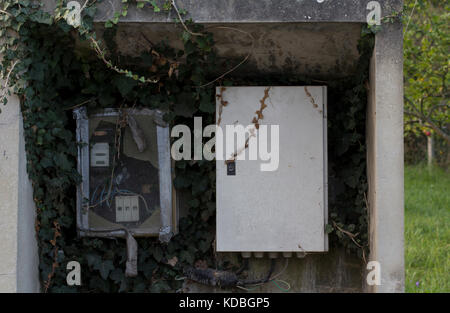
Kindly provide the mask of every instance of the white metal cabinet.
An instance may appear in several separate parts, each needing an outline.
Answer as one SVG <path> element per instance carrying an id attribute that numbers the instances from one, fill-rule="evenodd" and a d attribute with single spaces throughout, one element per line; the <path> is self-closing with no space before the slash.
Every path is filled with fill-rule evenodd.
<path id="1" fill-rule="evenodd" d="M 258 122 L 262 125 L 279 125 L 279 162 L 278 169 L 274 171 L 261 171 L 260 164 L 268 162 L 247 160 L 249 151 L 244 151 L 247 155 L 246 160 L 235 160 L 235 173 L 230 173 L 225 160 L 216 160 L 217 180 L 216 184 L 217 210 L 217 252 L 322 252 L 328 250 L 328 243 L 325 227 L 327 220 L 327 152 L 326 87 L 305 87 L 238 87 L 217 88 L 216 118 L 227 142 L 226 125 L 251 125 L 256 111 L 260 109 L 265 90 L 269 88 L 269 96 L 265 101 L 266 107 L 263 111 L 264 118 Z M 269 132 L 269 150 L 271 144 Z M 226 154 L 225 142 L 223 148 Z"/>

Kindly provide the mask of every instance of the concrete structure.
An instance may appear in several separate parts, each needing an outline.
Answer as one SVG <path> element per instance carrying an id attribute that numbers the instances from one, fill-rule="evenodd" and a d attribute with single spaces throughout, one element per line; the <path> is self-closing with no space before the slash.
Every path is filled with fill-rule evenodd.
<path id="1" fill-rule="evenodd" d="M 22 120 L 19 101 L 17 97 L 13 96 L 8 98 L 8 106 L 1 106 L 0 121 L 0 250 L 0 292 L 39 292 L 37 243 L 35 233 L 35 208 L 33 200 L 33 191 L 26 170 L 26 159 Z"/>
<path id="2" fill-rule="evenodd" d="M 403 216 L 403 118 L 402 28 L 399 22 L 383 24 L 381 31 L 377 34 L 370 75 L 370 96 L 367 114 L 367 131 L 370 221 L 370 260 L 379 261 L 381 266 L 381 285 L 368 287 L 365 281 L 364 268 L 360 261 L 335 249 L 324 255 L 312 255 L 302 259 L 292 259 L 283 277 L 293 278 L 292 290 L 305 292 L 318 291 L 351 291 L 402 292 L 404 287 Z M 253 47 L 252 57 L 240 71 L 252 71 L 258 74 L 273 72 L 304 74 L 313 79 L 335 78 L 353 73 L 358 56 L 356 46 L 361 27 L 367 20 L 369 0 L 276 0 L 177 0 L 178 6 L 187 10 L 194 22 L 205 24 L 215 33 L 219 55 L 224 58 L 240 60 Z M 0 181 L 1 186 L 0 195 L 1 229 L 0 278 L 2 291 L 37 290 L 35 282 L 37 262 L 34 251 L 33 230 L 31 194 L 24 169 L 25 158 L 20 120 L 17 101 L 11 101 L 0 115 L 1 146 Z M 144 48 L 146 44 L 142 36 L 146 36 L 156 41 L 166 36 L 174 47 L 181 44 L 174 39 L 181 28 L 173 26 L 174 14 L 155 14 L 149 9 L 139 11 L 131 8 L 119 27 L 118 42 L 120 50 L 133 54 Z M 96 22 L 106 21 L 121 6 L 121 0 L 108 0 L 100 3 Z M 388 16 L 402 10 L 402 0 L 380 0 L 381 16 Z M 266 259 L 251 260 L 255 276 L 261 275 L 267 270 Z M 27 287 L 21 287 L 20 268 L 28 263 Z M 211 290 L 201 286 L 193 284 L 185 286 L 190 291 Z M 273 285 L 266 285 L 262 291 L 278 291 Z M 56 1 L 45 0 L 46 8 L 50 10 Z M 229 27 L 243 29 L 245 33 L 233 31 Z M 15 119 L 7 118 L 8 111 Z M 220 257 L 233 258 L 233 254 Z"/>

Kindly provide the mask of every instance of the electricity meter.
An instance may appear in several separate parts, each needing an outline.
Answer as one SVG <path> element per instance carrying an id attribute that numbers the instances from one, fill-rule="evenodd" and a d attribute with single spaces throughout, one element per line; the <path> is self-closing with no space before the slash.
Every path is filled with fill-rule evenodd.
<path id="1" fill-rule="evenodd" d="M 176 196 L 172 184 L 172 164 L 170 156 L 170 141 L 169 128 L 162 118 L 162 113 L 155 110 L 141 109 L 108 109 L 88 115 L 85 107 L 74 110 L 74 116 L 77 122 L 78 160 L 78 169 L 82 177 L 82 183 L 78 186 L 77 197 L 77 225 L 80 236 L 123 237 L 124 231 L 135 236 L 159 236 L 161 241 L 167 242 L 177 230 Z"/>

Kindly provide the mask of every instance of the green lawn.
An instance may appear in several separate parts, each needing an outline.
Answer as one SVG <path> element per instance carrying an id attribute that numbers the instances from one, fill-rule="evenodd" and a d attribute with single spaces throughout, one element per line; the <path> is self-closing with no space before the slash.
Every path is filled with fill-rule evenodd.
<path id="1" fill-rule="evenodd" d="M 406 276 L 406 292 L 450 292 L 450 174 L 436 168 L 429 172 L 426 167 L 414 166 L 406 166 L 405 171 L 405 254 Z"/>

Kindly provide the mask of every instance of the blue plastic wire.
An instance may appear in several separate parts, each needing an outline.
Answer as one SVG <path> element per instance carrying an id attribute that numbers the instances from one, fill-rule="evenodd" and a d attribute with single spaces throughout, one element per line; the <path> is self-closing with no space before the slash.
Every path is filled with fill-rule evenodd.
<path id="1" fill-rule="evenodd" d="M 95 196 L 99 186 L 97 186 L 94 191 L 91 199 L 91 204 L 94 203 L 95 203 Z"/>

